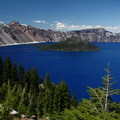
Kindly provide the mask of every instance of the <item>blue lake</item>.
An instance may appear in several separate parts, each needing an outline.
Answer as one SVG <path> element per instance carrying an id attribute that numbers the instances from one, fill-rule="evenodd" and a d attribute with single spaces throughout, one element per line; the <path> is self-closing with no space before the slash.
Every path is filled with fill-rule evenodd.
<path id="1" fill-rule="evenodd" d="M 10 56 L 12 60 L 12 62 L 16 62 L 23 65 L 26 68 L 30 68 L 37 67 L 38 71 L 41 76 L 45 76 L 45 73 L 50 72 L 51 80 L 52 82 L 56 83 L 56 84 L 62 80 L 64 80 L 68 85 L 72 95 L 72 93 L 76 92 L 78 100 L 80 98 L 88 98 L 89 96 L 87 92 L 86 93 L 87 87 L 87 86 L 96 87 L 102 86 L 102 81 L 101 77 L 105 75 L 105 73 L 104 69 L 108 63 L 109 61 L 111 68 L 113 78 L 118 82 L 113 86 L 116 88 L 120 88 L 120 43 L 93 43 L 99 46 L 101 50 L 98 52 L 70 52 L 50 51 L 39 51 L 37 47 L 28 45 L 20 45 L 12 46 L 0 47 L 0 55 L 4 57 L 4 58 Z M 120 101 L 120 96 L 114 96 L 114 100 Z"/>

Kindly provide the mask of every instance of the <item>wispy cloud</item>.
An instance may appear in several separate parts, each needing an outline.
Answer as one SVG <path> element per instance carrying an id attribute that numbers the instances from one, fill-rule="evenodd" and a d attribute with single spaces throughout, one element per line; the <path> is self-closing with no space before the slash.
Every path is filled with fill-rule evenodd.
<path id="1" fill-rule="evenodd" d="M 4 22 L 2 21 L 0 21 L 0 24 L 4 24 Z"/>
<path id="2" fill-rule="evenodd" d="M 36 20 L 32 22 L 36 23 L 48 23 L 46 21 L 42 20 Z"/>
<path id="3" fill-rule="evenodd" d="M 97 26 L 89 25 L 69 25 L 65 23 L 59 22 L 57 20 L 57 23 L 56 21 L 54 25 L 56 30 L 68 31 L 71 30 L 76 30 L 89 29 L 101 28 L 105 28 L 107 30 L 115 33 L 120 32 L 120 26 L 114 26 L 116 27 L 111 26 L 107 26 L 95 25 Z"/>

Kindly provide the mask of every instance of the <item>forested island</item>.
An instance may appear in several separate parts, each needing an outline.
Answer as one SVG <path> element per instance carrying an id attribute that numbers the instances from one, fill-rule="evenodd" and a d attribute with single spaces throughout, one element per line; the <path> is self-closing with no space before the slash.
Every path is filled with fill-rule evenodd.
<path id="1" fill-rule="evenodd" d="M 36 45 L 39 46 L 40 51 L 41 50 L 45 50 L 60 51 L 99 51 L 100 49 L 95 45 L 93 45 L 93 44 L 86 41 L 82 40 L 78 37 L 71 37 L 67 39 L 67 40 L 59 42 L 60 43 L 50 44 L 49 45 L 43 44 Z"/>
<path id="2" fill-rule="evenodd" d="M 50 74 L 46 72 L 45 78 L 41 77 L 38 73 L 36 68 L 31 69 L 27 69 L 25 70 L 23 66 L 12 62 L 11 61 L 10 57 L 4 59 L 0 56 L 0 120 L 31 120 L 31 118 L 35 120 L 120 120 L 120 103 L 118 102 L 114 102 L 111 97 L 115 94 L 120 94 L 120 89 L 114 89 L 112 85 L 116 82 L 112 80 L 111 73 L 109 63 L 107 66 L 105 70 L 106 71 L 106 75 L 102 78 L 103 80 L 103 86 L 94 88 L 90 87 L 88 91 L 91 97 L 88 99 L 76 100 L 76 96 L 75 94 L 71 95 L 69 89 L 67 85 L 64 81 L 59 82 L 57 85 L 50 81 Z"/>

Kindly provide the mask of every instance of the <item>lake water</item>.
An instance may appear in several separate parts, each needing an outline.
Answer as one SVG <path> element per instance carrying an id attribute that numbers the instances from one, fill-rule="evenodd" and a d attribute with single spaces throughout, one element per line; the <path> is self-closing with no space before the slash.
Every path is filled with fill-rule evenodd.
<path id="1" fill-rule="evenodd" d="M 0 53 L 4 58 L 10 56 L 13 62 L 16 62 L 23 65 L 26 68 L 30 68 L 37 67 L 38 71 L 41 76 L 45 76 L 45 73 L 50 72 L 51 77 L 51 81 L 57 84 L 59 81 L 64 80 L 68 85 L 72 95 L 72 93 L 76 92 L 78 100 L 80 98 L 88 98 L 89 96 L 87 92 L 86 93 L 87 87 L 87 86 L 96 87 L 102 86 L 102 81 L 101 77 L 105 75 L 105 73 L 104 69 L 109 61 L 111 68 L 113 78 L 118 82 L 113 86 L 116 88 L 120 88 L 120 43 L 93 43 L 99 46 L 101 50 L 98 52 L 70 52 L 50 51 L 39 51 L 37 47 L 28 45 L 20 45 L 12 46 L 0 47 Z M 120 101 L 120 96 L 115 96 L 114 98 L 115 100 Z"/>

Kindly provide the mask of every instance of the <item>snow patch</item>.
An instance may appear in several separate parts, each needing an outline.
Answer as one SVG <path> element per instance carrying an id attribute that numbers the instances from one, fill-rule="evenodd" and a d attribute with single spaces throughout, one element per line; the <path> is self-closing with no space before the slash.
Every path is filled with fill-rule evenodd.
<path id="1" fill-rule="evenodd" d="M 9 25 L 5 24 L 3 25 L 9 28 Z"/>
<path id="2" fill-rule="evenodd" d="M 20 24 L 27 27 L 29 25 L 24 24 Z"/>

